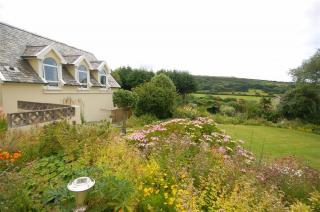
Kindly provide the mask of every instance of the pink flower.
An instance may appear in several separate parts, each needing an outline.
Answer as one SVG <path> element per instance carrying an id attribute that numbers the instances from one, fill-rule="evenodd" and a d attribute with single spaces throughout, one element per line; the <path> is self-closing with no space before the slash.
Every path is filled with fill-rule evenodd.
<path id="1" fill-rule="evenodd" d="M 223 140 L 225 142 L 229 142 L 231 138 L 230 136 L 226 135 L 224 135 Z"/>
<path id="2" fill-rule="evenodd" d="M 219 147 L 218 149 L 218 153 L 219 152 L 223 154 L 227 153 L 226 152 L 226 149 L 223 147 Z"/>

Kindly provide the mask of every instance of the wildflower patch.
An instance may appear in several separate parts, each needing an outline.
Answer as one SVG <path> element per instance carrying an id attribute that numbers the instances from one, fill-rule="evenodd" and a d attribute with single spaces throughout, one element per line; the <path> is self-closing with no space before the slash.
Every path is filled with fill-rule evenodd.
<path id="1" fill-rule="evenodd" d="M 140 149 L 145 150 L 149 150 L 153 147 L 164 142 L 166 143 L 173 139 L 175 140 L 180 138 L 182 142 L 190 142 L 195 145 L 199 145 L 205 148 L 207 148 L 211 151 L 223 154 L 226 159 L 230 158 L 233 155 L 239 156 L 245 158 L 246 162 L 250 163 L 254 158 L 252 153 L 244 149 L 242 145 L 243 141 L 239 140 L 235 140 L 231 138 L 231 136 L 227 135 L 222 132 L 216 127 L 216 123 L 212 119 L 200 117 L 194 120 L 186 119 L 174 119 L 167 121 L 145 126 L 143 129 L 134 131 L 132 134 L 127 137 L 127 140 L 137 145 Z M 187 137 L 189 139 L 182 139 Z"/>

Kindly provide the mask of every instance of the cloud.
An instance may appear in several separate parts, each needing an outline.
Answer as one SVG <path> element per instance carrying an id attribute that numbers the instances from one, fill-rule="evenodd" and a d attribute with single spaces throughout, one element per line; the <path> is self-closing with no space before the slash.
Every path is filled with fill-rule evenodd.
<path id="1" fill-rule="evenodd" d="M 205 0 L 160 0 L 156 1 L 144 0 L 109 0 L 73 1 L 57 0 L 52 4 L 47 4 L 40 0 L 2 0 L 5 7 L 2 10 L 2 19 L 11 24 L 92 52 L 100 59 L 107 60 L 108 64 L 113 68 L 123 65 L 142 67 L 189 70 L 192 74 L 230 76 L 287 81 L 291 79 L 287 73 L 289 69 L 299 66 L 303 60 L 310 56 L 320 44 L 319 7 L 319 1 L 289 0 L 244 0 L 240 1 L 236 0 L 213 1 Z"/>
<path id="2" fill-rule="evenodd" d="M 313 1 L 313 3 L 311 7 L 309 8 L 308 13 L 307 13 L 310 19 L 310 26 L 309 24 L 310 29 L 311 45 L 315 47 L 320 48 L 320 1 Z"/>

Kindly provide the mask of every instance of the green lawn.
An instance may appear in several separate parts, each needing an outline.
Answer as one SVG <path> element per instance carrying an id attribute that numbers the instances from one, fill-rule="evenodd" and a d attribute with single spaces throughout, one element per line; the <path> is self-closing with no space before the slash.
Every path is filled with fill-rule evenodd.
<path id="1" fill-rule="evenodd" d="M 238 125 L 225 125 L 221 124 L 218 128 L 223 129 L 227 132 L 226 133 L 232 136 L 237 139 L 241 139 L 245 141 L 245 147 L 249 150 L 253 151 L 259 159 L 261 155 L 264 157 L 273 157 L 288 156 L 292 155 L 307 162 L 311 166 L 315 168 L 320 170 L 320 135 L 293 130 L 288 129 L 260 126 Z"/>

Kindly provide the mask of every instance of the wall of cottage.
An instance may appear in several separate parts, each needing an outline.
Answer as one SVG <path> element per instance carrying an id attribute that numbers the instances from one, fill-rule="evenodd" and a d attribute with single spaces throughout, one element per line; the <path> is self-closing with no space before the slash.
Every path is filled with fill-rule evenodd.
<path id="1" fill-rule="evenodd" d="M 2 92 L 2 105 L 5 113 L 20 112 L 17 107 L 17 101 L 25 101 L 45 103 L 65 104 L 70 105 L 76 105 L 80 106 L 80 110 L 85 120 L 89 122 L 96 121 L 106 120 L 110 120 L 111 110 L 114 109 L 112 98 L 112 90 L 106 90 L 99 88 L 92 87 L 89 89 L 80 89 L 76 86 L 65 86 L 61 89 L 48 89 L 42 85 L 35 84 L 17 83 L 3 83 L 0 87 L 0 92 Z"/>
<path id="2" fill-rule="evenodd" d="M 2 109 L 3 105 L 2 94 L 2 85 L 0 82 L 0 114 Z"/>

